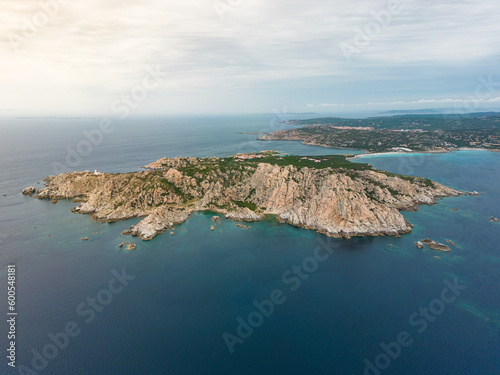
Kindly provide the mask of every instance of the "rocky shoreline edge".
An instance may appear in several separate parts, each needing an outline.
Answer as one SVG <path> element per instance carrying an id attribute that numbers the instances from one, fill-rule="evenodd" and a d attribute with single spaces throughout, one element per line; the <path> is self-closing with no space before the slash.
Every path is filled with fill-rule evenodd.
<path id="1" fill-rule="evenodd" d="M 73 209 L 74 213 L 90 214 L 94 219 L 108 222 L 144 217 L 139 223 L 131 226 L 124 234 L 149 240 L 183 222 L 194 212 L 207 211 L 222 214 L 225 218 L 237 221 L 254 221 L 265 220 L 268 215 L 274 215 L 278 221 L 338 238 L 349 238 L 355 236 L 397 235 L 411 232 L 412 227 L 399 210 L 416 210 L 420 204 L 435 204 L 437 199 L 450 196 L 458 196 L 464 193 L 425 179 L 389 174 L 372 169 L 352 170 L 341 168 L 301 168 L 294 165 L 278 165 L 257 161 L 245 163 L 235 159 L 203 158 L 163 158 L 147 166 L 147 171 L 117 174 L 95 172 L 76 172 L 47 177 L 44 181 L 46 187 L 37 191 L 30 188 L 22 193 L 40 199 L 72 199 L 80 204 Z"/>

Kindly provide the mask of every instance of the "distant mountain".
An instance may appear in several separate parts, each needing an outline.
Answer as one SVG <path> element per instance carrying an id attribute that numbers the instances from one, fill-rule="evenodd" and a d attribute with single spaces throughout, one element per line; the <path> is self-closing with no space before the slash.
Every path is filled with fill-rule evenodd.
<path id="1" fill-rule="evenodd" d="M 465 109 L 461 107 L 459 108 L 432 108 L 428 109 L 400 110 L 391 110 L 378 112 L 377 114 L 381 116 L 392 115 L 418 114 L 463 114 L 472 113 L 465 110 Z M 476 108 L 473 113 L 483 113 L 485 112 L 490 113 L 495 111 L 494 109 L 484 108 Z"/>

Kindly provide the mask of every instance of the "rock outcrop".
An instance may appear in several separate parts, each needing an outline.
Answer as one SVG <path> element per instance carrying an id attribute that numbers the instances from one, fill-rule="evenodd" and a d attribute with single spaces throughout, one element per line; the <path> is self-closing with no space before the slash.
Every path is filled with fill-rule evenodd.
<path id="1" fill-rule="evenodd" d="M 129 242 L 126 247 L 126 250 L 132 250 L 136 249 L 137 245 L 135 243 L 131 242 Z"/>
<path id="2" fill-rule="evenodd" d="M 226 214 L 225 213 L 225 218 L 240 221 L 255 221 L 264 220 L 265 216 L 261 214 L 258 214 L 248 208 L 237 208 L 230 212 Z"/>
<path id="3" fill-rule="evenodd" d="M 184 222 L 189 216 L 191 212 L 184 210 L 177 210 L 170 207 L 160 207 L 150 214 L 147 217 L 137 224 L 132 226 L 129 230 L 122 233 L 125 234 L 129 234 L 133 236 L 138 236 L 144 240 L 150 240 L 160 233 L 173 227 L 174 224 L 178 224 Z"/>
<path id="4" fill-rule="evenodd" d="M 447 246 L 445 245 L 429 239 L 424 239 L 420 241 L 426 244 L 432 249 L 442 251 L 449 252 L 452 250 Z"/>
<path id="5" fill-rule="evenodd" d="M 342 167 L 324 167 L 320 168 L 302 167 L 293 158 L 288 166 L 281 156 L 268 163 L 264 160 L 244 161 L 233 158 L 187 158 L 161 159 L 146 167 L 155 169 L 142 172 L 114 174 L 83 172 L 74 172 L 45 178 L 45 189 L 39 190 L 36 197 L 42 199 L 54 199 L 75 198 L 81 204 L 74 208 L 74 212 L 92 215 L 95 219 L 107 222 L 139 217 L 145 218 L 123 233 L 149 240 L 187 219 L 193 211 L 211 211 L 237 221 L 255 221 L 265 219 L 266 215 L 275 215 L 279 221 L 320 232 L 335 237 L 394 235 L 411 232 L 411 224 L 406 221 L 400 210 L 415 210 L 419 204 L 435 204 L 437 198 L 463 194 L 432 181 L 416 177 L 400 176 L 378 171 L 368 166 L 360 169 L 357 165 L 352 169 L 346 168 L 350 163 L 343 161 Z"/>
<path id="6" fill-rule="evenodd" d="M 22 190 L 22 194 L 25 195 L 31 196 L 36 193 L 36 188 L 32 186 L 31 186 L 27 188 L 25 188 Z"/>

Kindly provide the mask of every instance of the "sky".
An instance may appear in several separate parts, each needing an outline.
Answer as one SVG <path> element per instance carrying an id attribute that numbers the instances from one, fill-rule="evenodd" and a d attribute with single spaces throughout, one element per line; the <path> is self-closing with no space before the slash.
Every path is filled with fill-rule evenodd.
<path id="1" fill-rule="evenodd" d="M 450 108 L 467 111 L 483 108 L 500 108 L 500 3 L 496 0 L 360 0 L 356 1 L 318 0 L 90 0 L 83 1 L 53 0 L 0 0 L 0 114 L 12 115 L 111 114 L 124 117 L 130 114 L 270 113 L 284 107 L 290 112 L 309 112 L 326 113 L 397 109 Z"/>

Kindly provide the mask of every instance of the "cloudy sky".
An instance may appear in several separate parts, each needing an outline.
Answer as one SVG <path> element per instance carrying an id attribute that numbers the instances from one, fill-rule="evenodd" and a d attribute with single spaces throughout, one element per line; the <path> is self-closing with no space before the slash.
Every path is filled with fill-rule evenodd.
<path id="1" fill-rule="evenodd" d="M 129 95 L 128 109 L 140 113 L 264 113 L 286 106 L 290 112 L 328 112 L 382 109 L 465 107 L 500 108 L 500 3 L 496 0 L 392 0 L 388 1 L 370 0 L 347 1 L 329 0 L 88 0 L 80 2 L 64 0 L 0 0 L 0 114 L 95 114 L 119 112 Z M 151 76 L 150 70 L 162 72 Z"/>

